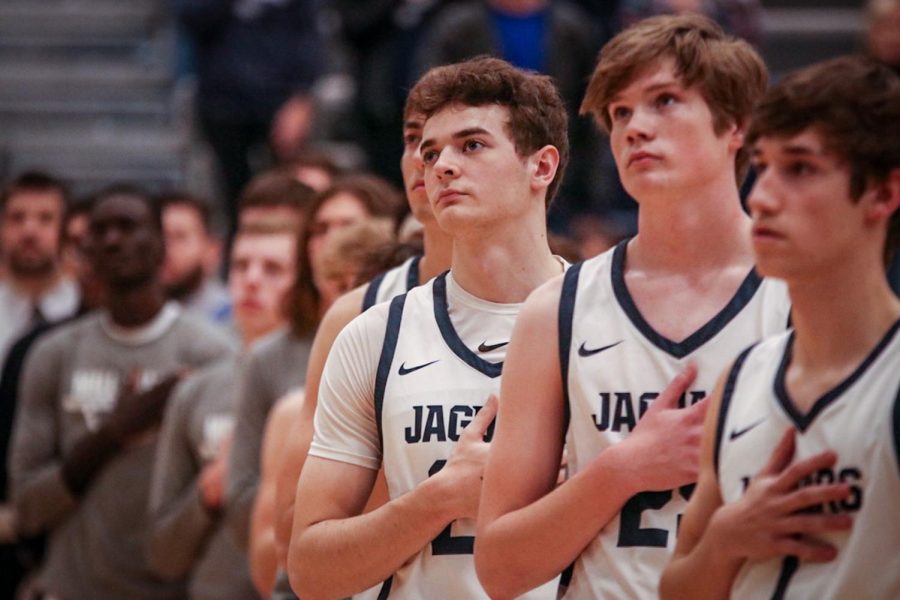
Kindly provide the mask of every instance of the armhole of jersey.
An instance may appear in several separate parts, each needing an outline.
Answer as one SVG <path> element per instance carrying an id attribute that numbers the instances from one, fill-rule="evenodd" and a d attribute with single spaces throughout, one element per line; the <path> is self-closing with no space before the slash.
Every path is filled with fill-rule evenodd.
<path id="1" fill-rule="evenodd" d="M 363 300 L 362 308 L 362 312 L 364 312 L 376 304 L 378 291 L 385 277 L 386 273 L 382 273 L 371 280 L 366 289 Z"/>
<path id="2" fill-rule="evenodd" d="M 898 466 L 898 470 L 900 470 L 900 387 L 898 389 L 894 403 L 893 412 L 893 436 L 895 455 Z"/>
<path id="3" fill-rule="evenodd" d="M 723 442 L 728 411 L 740 371 L 746 358 L 755 346 L 755 343 L 743 351 L 736 359 L 730 371 L 723 390 L 717 422 L 716 434 L 714 450 L 714 466 L 717 477 L 719 476 L 719 468 L 721 447 Z"/>
<path id="4" fill-rule="evenodd" d="M 570 411 L 568 387 L 568 376 L 570 352 L 573 324 L 574 308 L 580 271 L 583 262 L 579 262 L 568 269 L 564 276 L 560 297 L 558 316 L 558 346 L 564 405 L 564 432 L 568 430 L 570 418 Z"/>
<path id="5" fill-rule="evenodd" d="M 387 381 L 398 341 L 399 330 L 406 294 L 402 294 L 391 301 L 383 344 L 377 370 L 374 392 L 374 408 L 379 441 L 379 445 L 383 453 L 383 439 L 382 414 L 384 395 Z"/>
<path id="6" fill-rule="evenodd" d="M 408 291 L 416 287 L 420 284 L 419 279 L 419 263 L 422 257 L 421 255 L 412 258 L 409 264 L 406 279 L 406 290 Z"/>

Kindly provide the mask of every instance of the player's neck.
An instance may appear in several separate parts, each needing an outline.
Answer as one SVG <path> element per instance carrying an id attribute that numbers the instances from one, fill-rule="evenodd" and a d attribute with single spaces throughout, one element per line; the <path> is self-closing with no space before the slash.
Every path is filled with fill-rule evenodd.
<path id="1" fill-rule="evenodd" d="M 855 366 L 869 353 L 893 323 L 900 319 L 900 302 L 888 285 L 883 269 L 873 266 L 877 264 L 874 260 L 863 261 L 852 258 L 830 268 L 828 276 L 810 278 L 806 280 L 788 282 L 792 305 L 792 321 L 796 334 L 792 363 L 810 370 L 834 368 L 846 365 Z"/>
<path id="2" fill-rule="evenodd" d="M 110 289 L 107 296 L 106 306 L 114 323 L 122 327 L 139 327 L 149 322 L 156 317 L 167 301 L 162 287 L 158 282 L 154 281 L 140 286 L 132 287 L 126 290 L 120 290 Z"/>
<path id="3" fill-rule="evenodd" d="M 453 238 L 442 230 L 435 223 L 429 226 L 425 226 L 423 238 L 424 252 L 423 256 L 419 263 L 419 282 L 425 282 L 450 268 L 453 246 Z"/>
<path id="4" fill-rule="evenodd" d="M 552 277 L 561 273 L 560 263 L 553 256 L 548 246 L 546 229 L 543 213 L 527 219 L 517 219 L 492 228 L 487 232 L 480 232 L 454 239 L 452 269 L 454 277 L 461 287 L 478 298 L 497 303 L 522 303 L 534 289 Z"/>
<path id="5" fill-rule="evenodd" d="M 749 268 L 753 263 L 750 233 L 751 222 L 741 208 L 736 188 L 725 191 L 702 195 L 681 195 L 661 201 L 642 202 L 638 218 L 638 235 L 629 247 L 629 266 L 647 270 L 691 272 L 744 264 Z"/>

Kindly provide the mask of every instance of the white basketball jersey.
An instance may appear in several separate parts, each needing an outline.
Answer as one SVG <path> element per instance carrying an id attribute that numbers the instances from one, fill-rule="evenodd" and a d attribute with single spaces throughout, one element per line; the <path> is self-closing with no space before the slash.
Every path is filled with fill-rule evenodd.
<path id="1" fill-rule="evenodd" d="M 570 475 L 585 469 L 601 452 L 626 438 L 649 405 L 690 362 L 698 363 L 698 376 L 681 404 L 698 402 L 712 390 L 720 374 L 743 349 L 764 336 L 784 330 L 790 317 L 786 285 L 750 273 L 727 305 L 705 325 L 681 342 L 674 342 L 657 333 L 641 316 L 624 283 L 625 241 L 608 252 L 569 269 L 563 283 L 559 314 L 560 359 L 566 395 L 569 424 L 567 444 Z M 577 559 L 566 598 L 657 598 L 660 575 L 674 549 L 679 522 L 694 484 L 674 490 L 639 493 L 630 499 Z"/>
<path id="2" fill-rule="evenodd" d="M 499 394 L 502 362 L 488 362 L 465 345 L 451 322 L 447 302 L 447 280 L 444 274 L 392 301 L 375 386 L 375 413 L 383 448 L 382 460 L 391 499 L 401 496 L 441 469 L 453 451 L 465 426 L 472 420 L 491 394 Z M 488 598 L 476 576 L 473 555 L 475 520 L 463 519 L 452 523 L 424 549 L 386 581 L 379 598 L 423 599 L 427 598 L 470 599 Z M 527 594 L 527 598 L 555 600 L 559 580 L 555 580 Z M 501 343 L 492 345 L 490 357 L 497 357 L 496 350 L 508 341 L 512 323 L 511 319 Z M 490 338 L 494 340 L 500 331 L 493 330 Z M 492 424 L 485 438 L 493 436 Z"/>
<path id="3" fill-rule="evenodd" d="M 765 341 L 741 355 L 729 375 L 721 405 L 715 453 L 721 496 L 726 504 L 740 499 L 750 479 L 762 469 L 780 439 L 789 427 L 797 428 L 794 462 L 830 449 L 838 454 L 837 464 L 817 473 L 808 483 L 845 482 L 852 491 L 847 499 L 816 508 L 817 512 L 847 513 L 854 519 L 851 530 L 829 532 L 819 537 L 839 550 L 835 561 L 824 563 L 800 562 L 794 557 L 746 563 L 732 587 L 732 598 L 769 598 L 778 599 L 835 598 L 883 600 L 900 598 L 900 410 L 900 321 L 896 322 L 854 373 L 816 401 L 805 414 L 796 408 L 786 390 L 785 376 L 792 352 L 793 332 L 785 333 Z"/>
<path id="4" fill-rule="evenodd" d="M 410 290 L 419 285 L 419 277 L 418 266 L 422 256 L 415 256 L 408 259 L 401 264 L 373 278 L 366 287 L 363 300 L 362 313 L 374 305 L 391 299 Z"/>

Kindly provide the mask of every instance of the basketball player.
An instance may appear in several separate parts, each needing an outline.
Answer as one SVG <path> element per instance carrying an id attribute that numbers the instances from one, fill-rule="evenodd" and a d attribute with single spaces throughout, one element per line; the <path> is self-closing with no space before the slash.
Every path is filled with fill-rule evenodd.
<path id="1" fill-rule="evenodd" d="M 748 202 L 753 216 L 753 243 L 760 272 L 786 280 L 791 295 L 793 330 L 767 339 L 739 355 L 712 399 L 704 434 L 700 480 L 684 518 L 675 556 L 666 571 L 660 590 L 670 598 L 900 598 L 900 521 L 895 517 L 900 490 L 900 369 L 900 303 L 885 281 L 884 260 L 896 251 L 900 234 L 900 79 L 887 68 L 862 57 L 842 57 L 798 71 L 770 91 L 758 107 L 749 134 L 759 177 Z"/>
<path id="2" fill-rule="evenodd" d="M 290 587 L 283 569 L 290 539 L 297 482 L 313 436 L 313 418 L 317 402 L 319 383 L 326 358 L 338 334 L 352 319 L 375 304 L 389 300 L 449 269 L 452 240 L 437 224 L 425 193 L 422 165 L 417 156 L 424 119 L 422 115 L 407 113 L 403 128 L 403 152 L 400 165 L 406 195 L 412 214 L 423 226 L 424 252 L 337 299 L 324 316 L 317 330 L 312 346 L 306 375 L 305 396 L 310 401 L 298 400 L 298 417 L 292 417 L 292 410 L 282 409 L 285 416 L 276 418 L 295 418 L 296 424 L 287 429 L 272 423 L 272 429 L 291 431 L 280 448 L 273 472 L 275 478 L 273 499 L 257 500 L 258 511 L 262 516 L 271 511 L 275 520 L 275 541 L 280 569 L 276 583 L 276 591 L 286 595 L 290 595 Z M 383 502 L 387 494 L 382 476 L 373 491 L 373 502 Z M 261 527 L 257 519 L 257 531 Z"/>
<path id="3" fill-rule="evenodd" d="M 563 270 L 563 263 L 552 255 L 546 241 L 545 206 L 557 187 L 568 155 L 565 107 L 549 78 L 525 73 L 498 59 L 483 58 L 431 70 L 414 87 L 408 101 L 412 113 L 426 115 L 420 152 L 425 165 L 425 186 L 437 221 L 454 239 L 451 271 L 363 314 L 340 333 L 328 358 L 320 385 L 314 440 L 298 485 L 288 571 L 299 597 L 339 597 L 358 593 L 386 579 L 382 592 L 397 598 L 484 598 L 471 557 L 483 466 L 497 404 L 487 398 L 497 391 L 508 338 L 521 303 L 536 286 Z M 373 511 L 360 516 L 382 463 L 391 501 Z M 538 591 L 537 597 L 555 598 L 555 583 Z"/>
<path id="4" fill-rule="evenodd" d="M 789 317 L 785 286 L 761 280 L 753 268 L 749 219 L 741 209 L 737 187 L 747 164 L 742 148 L 744 127 L 753 105 L 766 86 L 766 72 L 760 57 L 745 43 L 726 36 L 710 19 L 693 15 L 650 18 L 617 35 L 602 51 L 582 106 L 609 132 L 614 157 L 625 188 L 640 204 L 638 236 L 578 266 L 536 291 L 524 307 L 512 340 L 503 386 L 497 434 L 486 469 L 476 560 L 482 583 L 494 598 L 512 597 L 548 579 L 575 561 L 569 594 L 573 598 L 655 598 L 659 576 L 674 546 L 678 520 L 697 477 L 699 442 L 707 394 L 726 361 L 765 334 L 783 329 Z M 556 488 L 557 471 L 567 431 L 569 480 Z"/>

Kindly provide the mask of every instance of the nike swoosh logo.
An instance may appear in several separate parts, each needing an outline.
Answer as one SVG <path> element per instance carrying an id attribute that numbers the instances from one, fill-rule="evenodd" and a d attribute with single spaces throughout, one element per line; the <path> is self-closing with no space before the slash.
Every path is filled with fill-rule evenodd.
<path id="1" fill-rule="evenodd" d="M 405 367 L 405 362 L 399 367 L 398 374 L 402 376 L 406 375 L 431 365 L 439 361 L 441 359 L 437 359 L 427 363 L 412 367 L 408 368 Z"/>
<path id="2" fill-rule="evenodd" d="M 619 340 L 621 341 L 597 348 L 592 349 L 588 349 L 584 343 L 579 347 L 578 351 L 578 355 L 582 357 L 588 357 L 602 352 L 618 345 L 622 343 L 625 340 Z"/>
<path id="3" fill-rule="evenodd" d="M 737 429 L 732 431 L 729 435 L 729 440 L 734 440 L 742 436 L 762 423 L 767 419 L 764 417 L 757 421 L 742 429 Z"/>
<path id="4" fill-rule="evenodd" d="M 479 353 L 485 353 L 502 347 L 509 344 L 508 341 L 500 343 L 494 344 L 487 344 L 486 341 L 480 344 L 477 349 Z"/>

